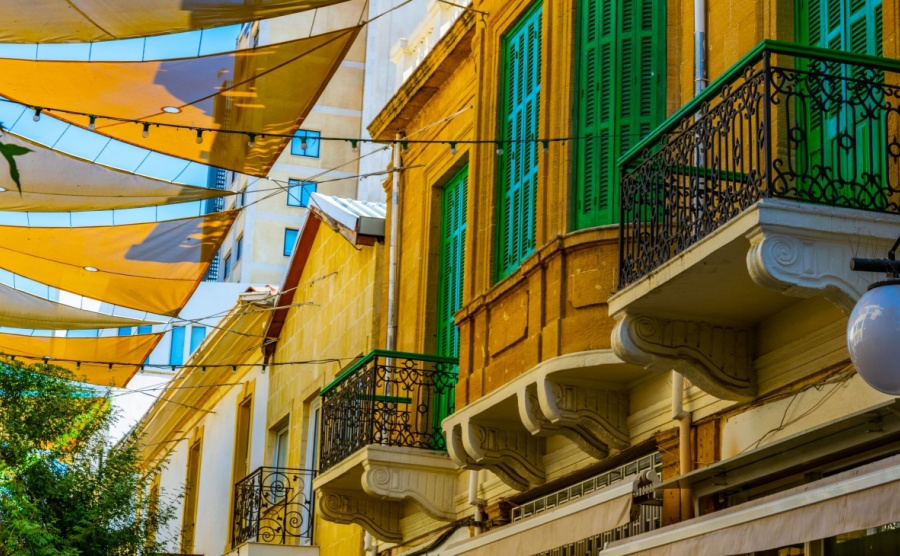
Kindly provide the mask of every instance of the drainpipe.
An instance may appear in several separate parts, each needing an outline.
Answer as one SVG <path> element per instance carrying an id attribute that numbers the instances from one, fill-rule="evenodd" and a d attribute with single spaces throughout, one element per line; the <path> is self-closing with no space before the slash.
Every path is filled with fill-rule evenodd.
<path id="1" fill-rule="evenodd" d="M 401 136 L 398 132 L 393 147 L 393 164 L 391 198 L 391 220 L 389 250 L 389 264 L 387 314 L 388 325 L 387 330 L 386 349 L 392 351 L 396 349 L 397 322 L 396 305 L 397 278 L 399 261 L 398 260 L 399 224 L 401 165 Z"/>
<path id="2" fill-rule="evenodd" d="M 672 418 L 679 423 L 679 449 L 680 475 L 685 475 L 692 471 L 691 420 L 691 413 L 685 410 L 683 402 L 684 382 L 683 375 L 672 370 Z M 690 487 L 682 487 L 680 491 L 681 513 L 682 520 L 690 518 L 692 507 L 692 491 Z"/>
<path id="3" fill-rule="evenodd" d="M 705 51 L 706 27 L 706 0 L 694 0 L 694 94 L 697 95 L 705 89 L 708 82 L 707 73 Z"/>
<path id="4" fill-rule="evenodd" d="M 468 504 L 475 508 L 474 517 L 475 524 L 474 527 L 474 536 L 480 535 L 483 531 L 483 520 L 482 501 L 477 496 L 479 470 L 469 470 L 469 481 Z"/>
<path id="5" fill-rule="evenodd" d="M 386 350 L 391 351 L 396 351 L 397 322 L 396 305 L 397 278 L 398 270 L 399 199 L 402 160 L 401 159 L 401 136 L 398 132 L 393 147 L 391 202 L 391 220 L 388 262 L 389 267 L 388 286 Z M 366 531 L 364 538 L 364 550 L 371 556 L 377 556 L 378 552 L 377 545 L 370 532 Z M 391 380 L 390 371 L 385 374 L 385 395 L 389 396 L 391 391 L 390 384 Z M 393 360 L 386 361 L 388 369 L 392 366 Z M 386 440 L 384 433 L 382 437 Z"/>

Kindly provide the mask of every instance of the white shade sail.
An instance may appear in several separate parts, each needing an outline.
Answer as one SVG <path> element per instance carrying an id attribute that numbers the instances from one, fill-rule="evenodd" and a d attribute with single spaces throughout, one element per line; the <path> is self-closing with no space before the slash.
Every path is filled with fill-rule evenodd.
<path id="1" fill-rule="evenodd" d="M 225 191 L 171 183 L 120 171 L 61 153 L 6 132 L 0 139 L 0 151 L 8 150 L 10 145 L 19 154 L 11 155 L 12 161 L 0 159 L 0 185 L 5 191 L 0 192 L 0 211 L 67 212 L 124 209 L 204 200 L 233 194 Z M 12 177 L 13 172 L 17 173 L 21 192 Z"/>
<path id="2" fill-rule="evenodd" d="M 38 297 L 0 283 L 0 326 L 15 328 L 46 330 L 82 330 L 139 326 L 153 323 L 94 312 L 81 309 Z"/>

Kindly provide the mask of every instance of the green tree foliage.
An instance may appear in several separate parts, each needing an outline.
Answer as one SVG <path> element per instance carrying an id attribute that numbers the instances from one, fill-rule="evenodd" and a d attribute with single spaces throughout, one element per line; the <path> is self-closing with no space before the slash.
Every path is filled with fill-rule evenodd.
<path id="1" fill-rule="evenodd" d="M 79 555 L 142 555 L 164 551 L 164 539 L 157 539 L 157 529 L 174 516 L 173 502 L 149 495 L 152 475 L 142 467 L 138 432 L 133 432 L 114 445 L 109 442 L 107 432 L 116 417 L 107 392 L 96 390 L 74 381 L 74 376 L 64 369 L 48 365 L 21 365 L 16 362 L 1 362 L 0 367 L 0 555 L 70 556 Z"/>

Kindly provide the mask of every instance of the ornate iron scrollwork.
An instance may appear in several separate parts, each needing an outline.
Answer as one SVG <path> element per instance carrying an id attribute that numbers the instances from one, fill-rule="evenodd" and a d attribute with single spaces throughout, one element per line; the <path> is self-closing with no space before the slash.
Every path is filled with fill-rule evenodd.
<path id="1" fill-rule="evenodd" d="M 775 65 L 772 51 L 764 50 L 762 56 L 718 88 L 718 94 L 673 125 L 646 148 L 637 161 L 632 157 L 621 168 L 621 234 L 620 287 L 630 285 L 715 231 L 763 198 L 779 198 L 832 206 L 900 214 L 900 74 L 889 74 L 881 69 L 826 56 L 810 58 L 780 54 Z"/>
<path id="2" fill-rule="evenodd" d="M 322 430 L 319 468 L 324 472 L 365 446 L 374 445 L 409 447 L 446 452 L 446 444 L 441 427 L 441 419 L 454 410 L 457 369 L 455 363 L 376 354 L 366 358 L 358 368 L 322 394 Z"/>
<path id="3" fill-rule="evenodd" d="M 312 482 L 316 474 L 314 470 L 262 467 L 235 484 L 232 531 L 232 547 L 247 542 L 257 542 L 273 544 L 287 544 L 297 538 L 303 544 L 312 544 L 314 506 Z"/>

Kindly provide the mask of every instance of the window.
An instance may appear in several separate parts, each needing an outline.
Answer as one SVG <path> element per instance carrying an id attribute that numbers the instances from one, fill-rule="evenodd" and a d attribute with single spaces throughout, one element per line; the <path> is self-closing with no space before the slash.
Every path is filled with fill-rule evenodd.
<path id="1" fill-rule="evenodd" d="M 150 325 L 142 325 L 144 326 L 139 326 L 137 329 L 137 334 L 141 335 L 144 334 L 148 334 L 152 333 L 152 326 Z"/>
<path id="2" fill-rule="evenodd" d="M 501 279 L 511 274 L 523 260 L 536 250 L 536 204 L 539 146 L 535 143 L 513 143 L 504 144 L 503 152 L 497 156 L 498 172 L 496 264 L 496 279 Z M 541 82 L 542 4 L 538 1 L 504 37 L 502 51 L 499 133 L 499 140 L 533 139 L 537 137 Z"/>
<path id="3" fill-rule="evenodd" d="M 223 280 L 228 280 L 230 276 L 231 270 L 231 253 L 229 252 L 225 257 L 223 261 Z"/>
<path id="4" fill-rule="evenodd" d="M 291 256 L 300 230 L 288 228 L 285 230 L 284 237 L 283 256 Z"/>
<path id="5" fill-rule="evenodd" d="M 618 171 L 616 160 L 665 119 L 665 69 L 666 5 L 663 0 L 637 0 L 629 3 L 619 0 L 587 0 L 580 3 L 580 62 L 578 66 L 577 136 L 587 138 L 576 142 L 573 201 L 574 227 L 579 229 L 618 222 Z"/>
<path id="6" fill-rule="evenodd" d="M 236 241 L 234 261 L 235 265 L 241 260 L 242 254 L 242 250 L 243 236 L 240 236 Z"/>
<path id="7" fill-rule="evenodd" d="M 240 208 L 246 206 L 246 186 L 239 191 L 235 197 L 235 208 Z"/>
<path id="8" fill-rule="evenodd" d="M 169 364 L 173 366 L 181 366 L 184 362 L 185 327 L 181 326 L 176 326 L 172 328 L 171 336 L 170 351 Z"/>
<path id="9" fill-rule="evenodd" d="M 201 439 L 198 439 L 191 444 L 188 454 L 187 477 L 185 489 L 183 509 L 182 526 L 181 552 L 187 554 L 194 553 L 195 526 L 197 521 L 197 507 L 200 477 Z"/>
<path id="10" fill-rule="evenodd" d="M 130 336 L 132 333 L 132 327 L 122 327 L 118 329 L 118 336 Z"/>
<path id="11" fill-rule="evenodd" d="M 291 154 L 293 155 L 317 158 L 320 156 L 320 141 L 321 133 L 317 131 L 303 130 L 298 130 L 292 139 L 291 148 Z"/>
<path id="12" fill-rule="evenodd" d="M 197 349 L 205 338 L 207 330 L 205 326 L 199 326 L 195 325 L 191 327 L 190 348 L 190 353 L 193 354 Z"/>
<path id="13" fill-rule="evenodd" d="M 289 426 L 284 426 L 275 433 L 275 442 L 273 451 L 272 466 L 280 468 L 288 468 L 289 430 Z"/>
<path id="14" fill-rule="evenodd" d="M 317 192 L 317 183 L 290 179 L 287 200 L 288 206 L 303 207 L 308 207 L 311 194 Z"/>
<path id="15" fill-rule="evenodd" d="M 458 331 L 454 321 L 454 315 L 462 306 L 462 297 L 466 225 L 466 211 L 468 176 L 468 168 L 464 167 L 445 185 L 442 192 L 440 238 L 440 256 L 438 299 L 438 312 L 436 352 L 439 356 L 458 357 Z"/>

